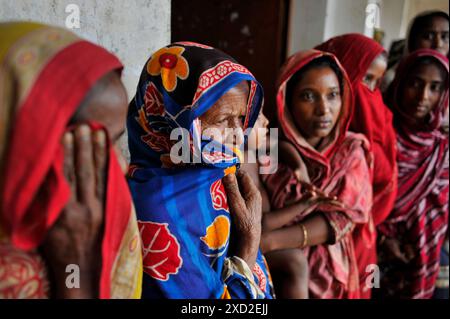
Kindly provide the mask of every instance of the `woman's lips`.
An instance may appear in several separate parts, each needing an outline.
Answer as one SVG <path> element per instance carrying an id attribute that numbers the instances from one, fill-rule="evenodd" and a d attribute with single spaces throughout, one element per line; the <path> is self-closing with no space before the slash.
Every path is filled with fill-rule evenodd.
<path id="1" fill-rule="evenodd" d="M 425 113 L 428 109 L 429 108 L 425 105 L 417 105 L 416 107 L 416 111 L 421 113 Z"/>
<path id="2" fill-rule="evenodd" d="M 331 126 L 332 122 L 331 120 L 322 120 L 314 122 L 314 126 L 319 129 L 327 129 Z"/>

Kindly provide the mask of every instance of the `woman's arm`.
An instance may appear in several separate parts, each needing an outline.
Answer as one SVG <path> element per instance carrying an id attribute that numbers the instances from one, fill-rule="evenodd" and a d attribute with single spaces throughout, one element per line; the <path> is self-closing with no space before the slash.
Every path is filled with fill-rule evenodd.
<path id="1" fill-rule="evenodd" d="M 284 163 L 293 171 L 295 176 L 297 180 L 301 180 L 309 183 L 309 179 L 307 171 L 300 156 L 298 152 L 292 144 L 286 141 L 279 141 L 279 152 L 280 160 Z"/>
<path id="2" fill-rule="evenodd" d="M 264 253 L 280 249 L 299 248 L 304 248 L 308 246 L 313 246 L 328 243 L 334 235 L 333 230 L 328 221 L 321 212 L 317 212 L 308 216 L 300 223 L 263 233 L 261 241 L 261 248 Z M 303 225 L 304 229 L 299 225 Z"/>
<path id="3" fill-rule="evenodd" d="M 288 224 L 297 216 L 301 214 L 311 205 L 312 205 L 319 200 L 315 198 L 311 198 L 310 200 L 305 201 L 301 201 L 289 206 L 282 208 L 278 210 L 268 212 L 263 215 L 262 224 L 262 230 L 263 234 L 269 232 L 273 231 L 282 227 Z"/>

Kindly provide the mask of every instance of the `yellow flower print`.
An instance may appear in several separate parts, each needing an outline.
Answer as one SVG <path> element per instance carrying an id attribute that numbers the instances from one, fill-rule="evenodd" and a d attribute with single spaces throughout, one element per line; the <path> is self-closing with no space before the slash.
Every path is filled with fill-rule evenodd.
<path id="1" fill-rule="evenodd" d="M 204 237 L 201 237 L 201 240 L 207 245 L 209 249 L 216 250 L 223 248 L 228 242 L 229 237 L 230 233 L 230 224 L 229 220 L 226 216 L 220 215 L 216 217 L 212 224 L 207 227 L 206 234 Z"/>
<path id="2" fill-rule="evenodd" d="M 177 84 L 177 78 L 183 80 L 187 79 L 189 72 L 189 67 L 187 61 L 182 55 L 185 49 L 179 46 L 173 46 L 171 47 L 164 47 L 153 54 L 147 65 L 147 71 L 150 75 L 155 76 L 161 75 L 162 83 L 165 89 L 169 92 L 175 91 Z"/>

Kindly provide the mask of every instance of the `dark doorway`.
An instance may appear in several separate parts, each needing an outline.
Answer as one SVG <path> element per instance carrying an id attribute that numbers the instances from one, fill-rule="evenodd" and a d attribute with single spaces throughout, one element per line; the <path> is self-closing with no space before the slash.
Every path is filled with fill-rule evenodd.
<path id="1" fill-rule="evenodd" d="M 279 68 L 286 58 L 286 42 L 288 11 L 288 0 L 179 0 L 172 0 L 172 11 L 171 24 L 172 42 L 179 41 L 193 41 L 203 43 L 217 48 L 227 53 L 249 69 L 263 86 L 265 93 L 265 113 L 271 121 L 275 116 L 275 85 Z"/>

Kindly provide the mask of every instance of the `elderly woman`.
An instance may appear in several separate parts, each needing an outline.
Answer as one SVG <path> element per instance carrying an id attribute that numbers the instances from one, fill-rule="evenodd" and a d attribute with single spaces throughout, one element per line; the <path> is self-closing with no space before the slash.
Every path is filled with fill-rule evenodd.
<path id="1" fill-rule="evenodd" d="M 127 123 L 131 158 L 129 183 L 136 207 L 143 248 L 143 297 L 150 298 L 272 298 L 269 274 L 259 249 L 261 228 L 261 196 L 248 174 L 236 170 L 239 163 L 239 149 L 245 141 L 241 130 L 253 127 L 263 102 L 262 89 L 247 69 L 225 54 L 211 47 L 191 42 L 181 42 L 169 45 L 154 53 L 144 66 L 134 99 L 130 103 Z"/>
<path id="2" fill-rule="evenodd" d="M 448 135 L 441 132 L 440 127 L 444 112 L 448 105 L 448 83 L 449 67 L 447 58 L 434 50 L 424 49 L 413 52 L 399 64 L 397 75 L 388 91 L 387 103 L 394 112 L 394 124 L 397 134 L 398 156 L 398 192 L 393 211 L 390 216 L 379 228 L 385 237 L 380 248 L 384 262 L 384 280 L 381 288 L 384 296 L 407 298 L 431 298 L 439 271 L 440 251 L 447 233 L 448 223 L 449 163 L 449 146 Z"/>
<path id="3" fill-rule="evenodd" d="M 343 68 L 332 54 L 314 50 L 297 53 L 288 60 L 281 70 L 277 95 L 278 121 L 285 139 L 293 145 L 301 161 L 301 173 L 298 179 L 293 169 L 282 162 L 277 172 L 264 180 L 271 199 L 272 207 L 279 210 L 276 214 L 268 215 L 265 224 L 270 226 L 263 235 L 262 243 L 265 252 L 278 251 L 291 249 L 302 250 L 308 259 L 310 277 L 309 282 L 310 298 L 358 298 L 360 294 L 358 272 L 351 232 L 357 224 L 367 223 L 372 202 L 371 169 L 371 160 L 366 139 L 363 135 L 347 132 L 353 110 L 353 97 L 351 91 L 351 85 Z M 289 263 L 289 254 L 284 262 Z"/>
<path id="4" fill-rule="evenodd" d="M 127 105 L 126 92 L 120 80 L 121 64 L 117 58 L 102 48 L 79 38 L 67 30 L 34 23 L 2 23 L 0 27 L 0 160 L 0 298 L 131 298 L 140 296 L 141 264 L 140 244 L 136 220 L 119 155 L 114 145 L 124 129 Z M 78 269 L 67 267 L 72 264 L 78 265 Z M 76 289 L 66 285 L 69 280 Z"/>
<path id="5" fill-rule="evenodd" d="M 369 141 L 374 158 L 373 195 L 373 205 L 368 223 L 356 228 L 353 233 L 356 254 L 360 275 L 361 298 L 371 298 L 371 286 L 366 283 L 368 276 L 372 275 L 370 265 L 377 264 L 376 242 L 377 238 L 376 227 L 384 221 L 392 211 L 397 191 L 396 138 L 393 122 L 392 113 L 384 103 L 379 87 L 380 82 L 386 70 L 387 64 L 387 58 L 384 49 L 380 44 L 369 38 L 359 34 L 348 34 L 335 37 L 320 45 L 317 49 L 332 53 L 337 57 L 346 70 L 351 82 L 355 98 L 355 106 L 350 127 L 351 131 L 364 134 Z"/>

